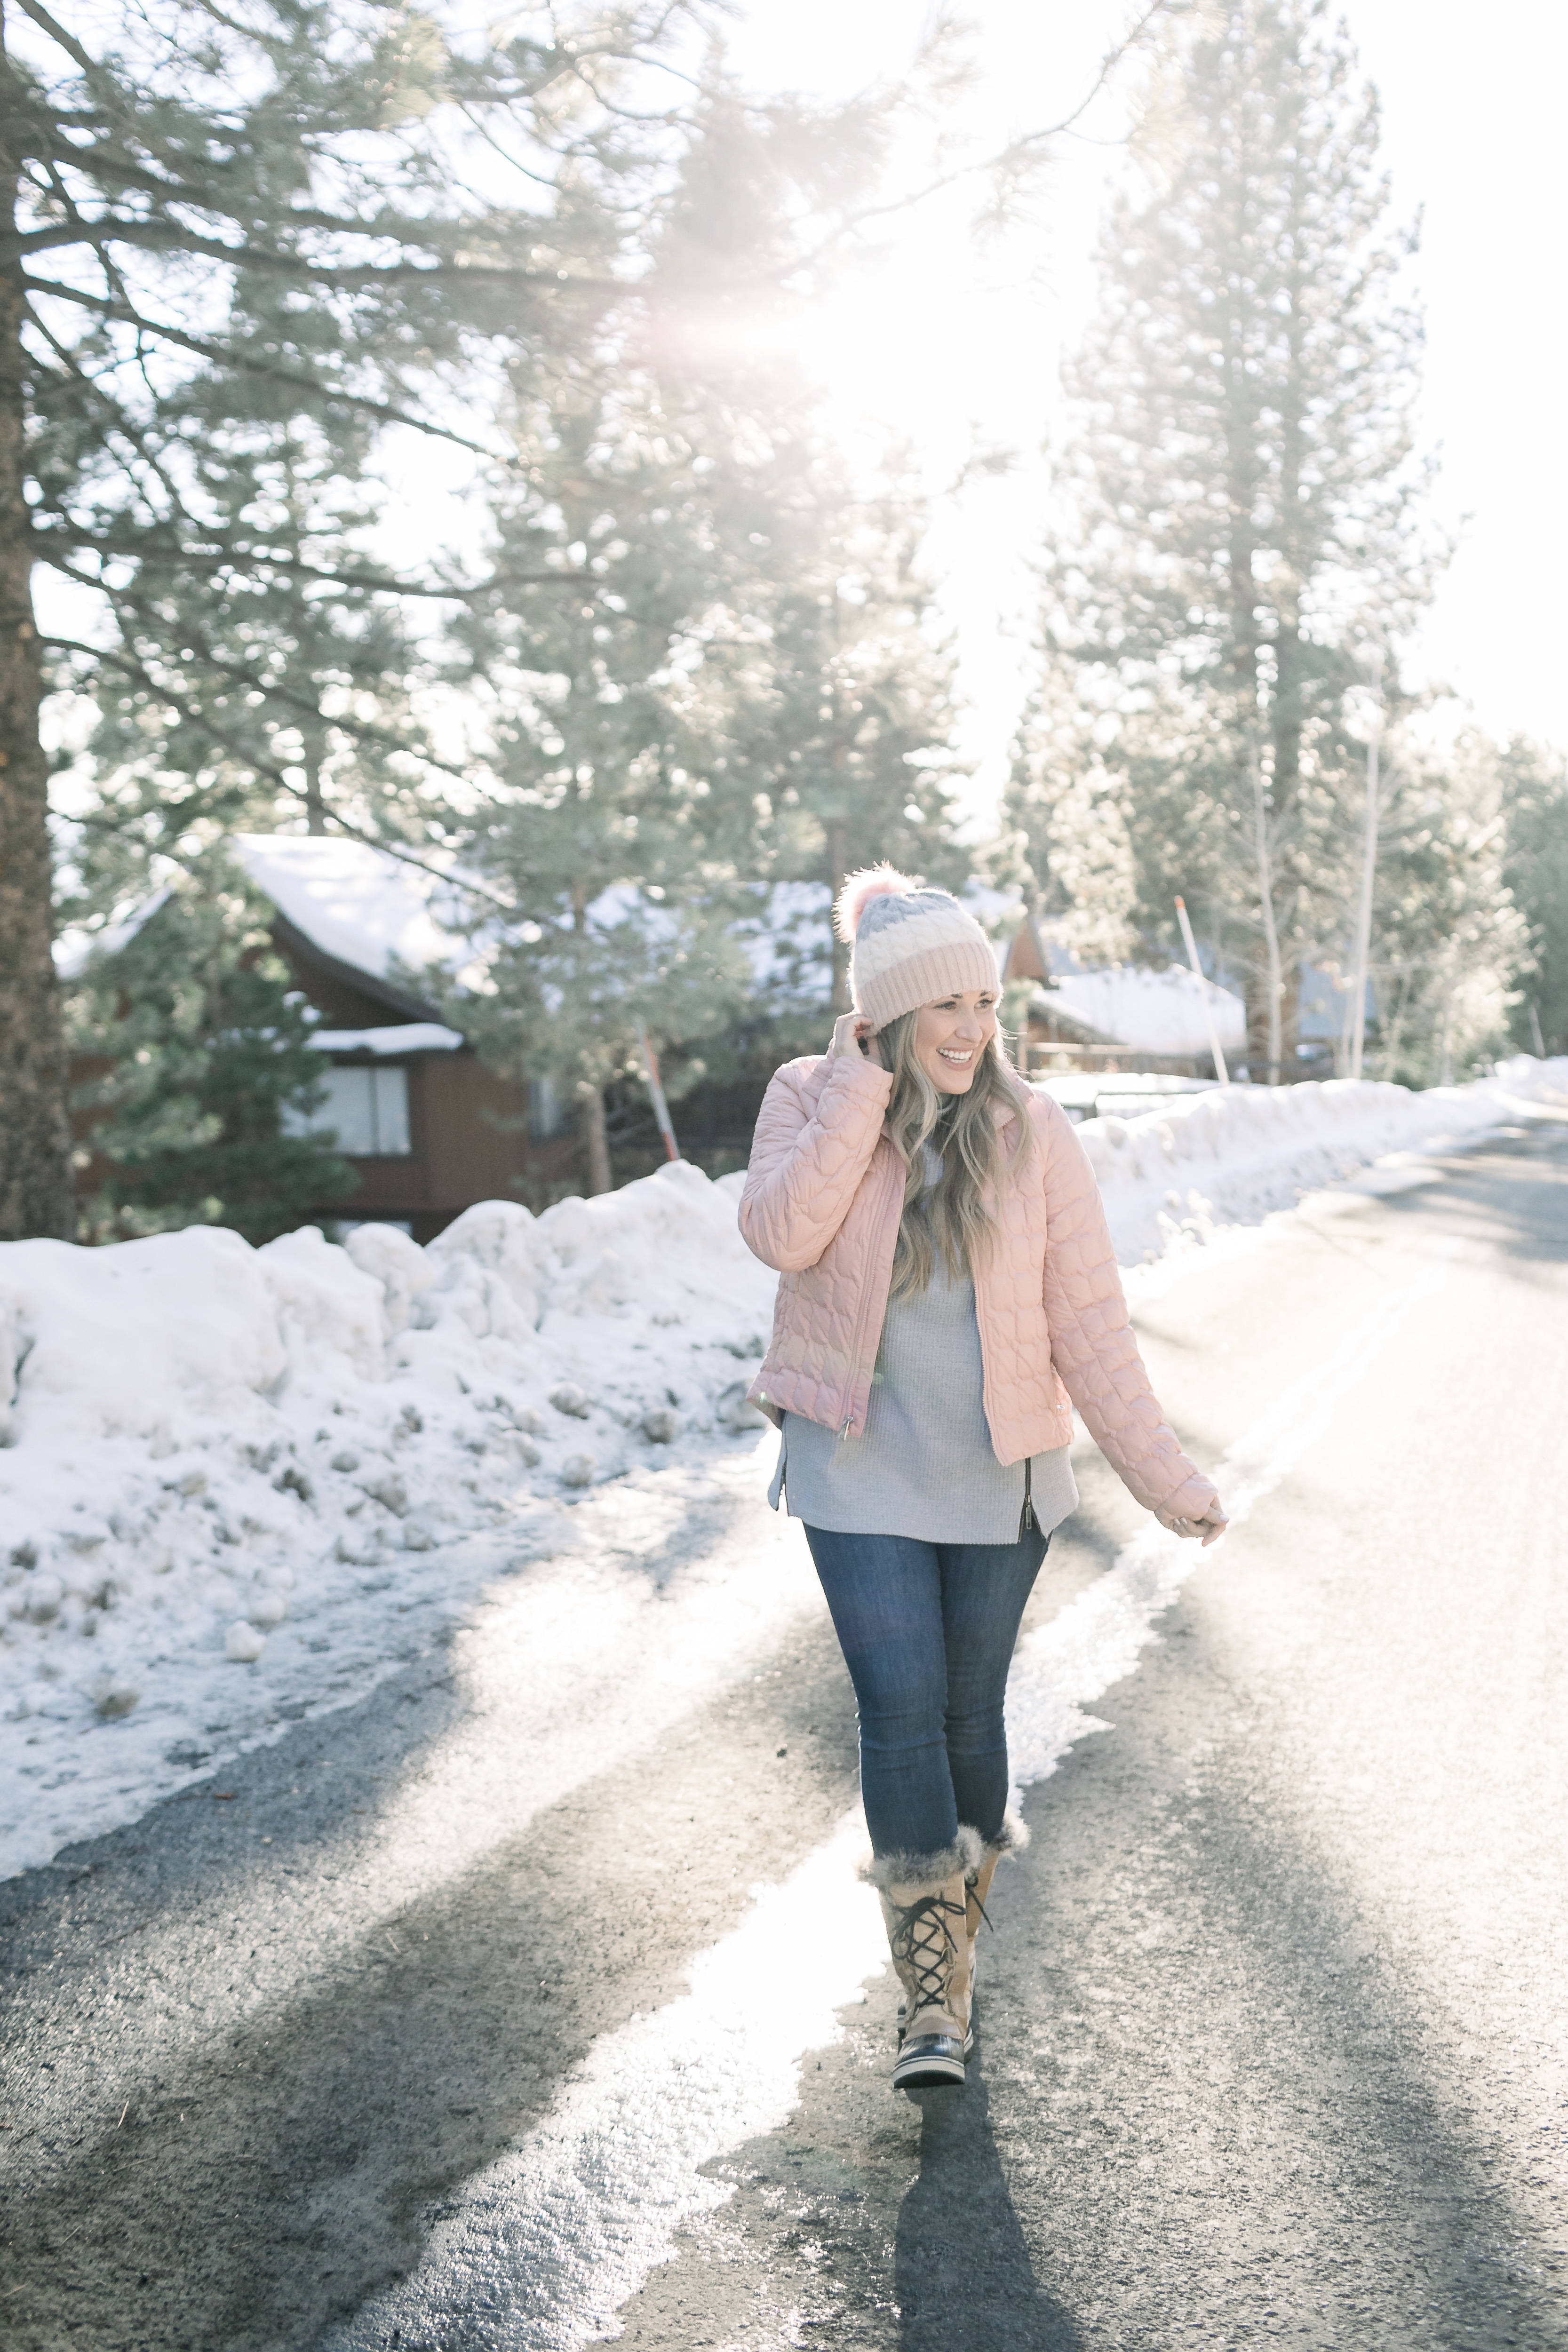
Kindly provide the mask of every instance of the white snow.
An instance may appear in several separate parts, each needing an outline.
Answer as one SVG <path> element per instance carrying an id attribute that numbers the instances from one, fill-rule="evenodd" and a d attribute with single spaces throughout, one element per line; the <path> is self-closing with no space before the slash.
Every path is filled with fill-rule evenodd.
<path id="1" fill-rule="evenodd" d="M 456 1051 L 466 1044 L 461 1033 L 437 1023 L 412 1021 L 405 1024 L 351 1030 L 314 1029 L 307 1041 L 314 1050 L 337 1054 L 363 1053 L 381 1055 Z"/>
<path id="2" fill-rule="evenodd" d="M 1076 969 L 1057 976 L 1042 1000 L 1047 1005 L 1059 1004 L 1100 1036 L 1151 1055 L 1208 1056 L 1211 1047 L 1209 1018 L 1211 1011 L 1222 1050 L 1235 1056 L 1246 1048 L 1246 1009 L 1241 1000 L 1212 981 L 1201 981 L 1186 967 L 1173 965 L 1160 971 L 1129 964 L 1089 970 Z"/>
<path id="3" fill-rule="evenodd" d="M 309 1228 L 254 1251 L 235 1234 L 203 1227 L 93 1251 L 41 1240 L 0 1248 L 0 1871 L 46 1861 L 62 1843 L 129 1820 L 207 1760 L 304 1711 L 362 1693 L 433 1613 L 452 1616 L 550 1521 L 563 1498 L 637 1469 L 730 1446 L 759 1419 L 742 1402 L 769 1330 L 775 1277 L 747 1253 L 734 1223 L 738 1178 L 715 1183 L 683 1163 L 595 1202 L 565 1201 L 536 1220 L 520 1204 L 492 1202 L 468 1211 L 426 1250 L 388 1226 L 359 1225 L 340 1249 Z"/>
<path id="4" fill-rule="evenodd" d="M 338 1248 L 310 1228 L 254 1251 L 234 1234 L 205 1228 L 91 1251 L 44 1240 L 0 1246 L 0 1873 L 47 1861 L 63 1843 L 117 1826 L 212 1763 L 310 1711 L 354 1700 L 469 1605 L 485 1585 L 549 1546 L 574 1502 L 616 1478 L 639 1490 L 755 1439 L 756 1416 L 743 1401 L 769 1328 L 775 1277 L 747 1253 L 734 1223 L 739 1177 L 716 1183 L 683 1163 L 596 1201 L 563 1201 L 537 1220 L 513 1202 L 474 1207 L 425 1250 L 390 1226 L 359 1225 Z M 1361 1183 L 1384 1191 L 1423 1180 L 1410 1154 L 1552 1101 L 1568 1107 L 1568 1065 L 1519 1061 L 1481 1085 L 1415 1096 L 1375 1085 L 1207 1090 L 1130 1119 L 1100 1118 L 1082 1125 L 1125 1264 L 1194 1248 L 1226 1223 L 1247 1223 L 1384 1158 Z"/>
<path id="5" fill-rule="evenodd" d="M 461 919 L 455 904 L 453 928 L 441 920 L 444 883 L 426 867 L 369 844 L 335 836 L 235 835 L 228 845 L 256 887 L 273 902 L 285 919 L 322 952 L 356 971 L 384 980 L 399 969 L 410 971 L 428 967 L 450 971 L 467 964 L 472 952 L 458 925 Z"/>
<path id="6" fill-rule="evenodd" d="M 1255 1223 L 1270 1212 L 1292 1207 L 1309 1192 L 1346 1180 L 1387 1155 L 1436 1150 L 1545 1104 L 1568 1105 L 1568 1057 L 1543 1063 L 1522 1056 L 1500 1066 L 1493 1076 L 1468 1085 L 1418 1092 L 1378 1082 L 1326 1081 L 1283 1087 L 1212 1087 L 1182 1096 L 1135 1117 L 1100 1116 L 1078 1127 L 1102 1190 L 1119 1258 L 1125 1266 L 1163 1257 L 1170 1249 L 1206 1242 L 1219 1227 Z"/>

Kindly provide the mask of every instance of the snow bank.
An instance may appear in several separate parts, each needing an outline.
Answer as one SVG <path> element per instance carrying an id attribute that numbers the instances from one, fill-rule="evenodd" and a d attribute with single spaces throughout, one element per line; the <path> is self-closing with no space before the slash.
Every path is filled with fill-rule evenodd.
<path id="1" fill-rule="evenodd" d="M 214 1761 L 311 1710 L 356 1699 L 500 1576 L 570 1542 L 571 1505 L 611 1479 L 647 1488 L 673 1462 L 700 1483 L 715 1451 L 754 1441 L 757 1418 L 743 1400 L 769 1328 L 775 1277 L 747 1253 L 734 1222 L 739 1177 L 713 1182 L 683 1163 L 595 1201 L 566 1200 L 538 1218 L 507 1202 L 473 1207 L 426 1250 L 389 1226 L 360 1225 L 339 1248 L 310 1228 L 254 1251 L 234 1234 L 205 1228 L 94 1251 L 42 1240 L 0 1247 L 0 1873 L 46 1860 L 64 1843 L 124 1822 Z M 1419 1095 L 1376 1084 L 1215 1090 L 1179 1097 L 1139 1118 L 1098 1118 L 1077 1129 L 1096 1166 L 1124 1264 L 1195 1246 L 1220 1225 L 1255 1221 L 1384 1155 L 1476 1132 L 1545 1098 L 1568 1106 L 1568 1064 L 1518 1061 L 1480 1085 Z"/>
<path id="2" fill-rule="evenodd" d="M 479 1583 L 535 1550 L 565 1501 L 620 1475 L 705 1452 L 758 1423 L 743 1395 L 765 1344 L 776 1278 L 746 1252 L 734 1222 L 738 1177 L 715 1183 L 682 1164 L 598 1200 L 563 1202 L 536 1220 L 520 1204 L 491 1202 L 470 1210 L 426 1250 L 388 1226 L 361 1225 L 340 1248 L 309 1228 L 255 1251 L 231 1232 L 203 1228 L 93 1251 L 42 1240 L 0 1247 L 0 1870 L 46 1859 L 62 1842 L 126 1819 L 220 1749 L 363 1685 L 400 1645 L 402 1613 L 460 1609 Z"/>
<path id="3" fill-rule="evenodd" d="M 1543 1063 L 1523 1056 L 1501 1066 L 1492 1077 L 1470 1085 L 1417 1092 L 1383 1082 L 1327 1081 L 1277 1088 L 1233 1087 L 1177 1097 L 1161 1108 L 1133 1118 L 1099 1117 L 1078 1127 L 1102 1191 L 1119 1257 L 1125 1265 L 1163 1257 L 1170 1249 L 1204 1242 L 1219 1226 L 1255 1223 L 1270 1212 L 1293 1207 L 1306 1192 L 1345 1179 L 1391 1152 L 1429 1150 L 1476 1133 L 1542 1103 L 1568 1104 L 1568 1057 Z"/>

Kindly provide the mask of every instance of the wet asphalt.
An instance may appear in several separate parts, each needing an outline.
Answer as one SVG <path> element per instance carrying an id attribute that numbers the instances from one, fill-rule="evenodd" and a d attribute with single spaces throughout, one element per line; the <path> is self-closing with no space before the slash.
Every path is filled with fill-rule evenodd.
<path id="1" fill-rule="evenodd" d="M 890 2094 L 893 1988 L 883 1977 L 803 2069 L 801 2103 L 786 2127 L 711 2168 L 733 2190 L 619 2314 L 626 2347 L 858 2346 L 951 2352 L 1285 2343 L 1327 2347 L 1568 2347 L 1568 1952 L 1563 1485 L 1568 1415 L 1568 1127 L 1534 1118 L 1382 1197 L 1342 1199 L 1169 1282 L 1138 1318 L 1156 1383 L 1186 1442 L 1207 1462 L 1380 1298 L 1405 1311 L 1296 1469 L 1194 1576 L 1138 1671 L 1095 1708 L 1105 1720 L 1026 1801 L 1034 1844 L 999 1876 L 983 1953 L 977 2056 L 963 2093 Z M 594 2039 L 680 1993 L 689 1959 L 737 1923 L 754 1882 L 783 1874 L 830 1833 L 853 1792 L 853 1704 L 822 1611 L 768 1622 L 657 1737 L 530 1811 L 525 1748 L 490 1839 L 399 1888 L 397 1823 L 414 1806 L 435 1813 L 472 1692 L 446 1645 L 348 1711 L 305 1723 L 131 1827 L 0 1887 L 5 1985 L 0 2343 L 16 2352 L 62 2346 L 301 2352 L 390 2279 L 415 2267 L 445 2199 L 535 2122 Z M 1139 1516 L 1100 1465 L 1083 1464 L 1083 1508 L 1054 1544 L 1029 1619 L 1041 1622 L 1106 1568 Z M 696 1548 L 747 1542 L 744 1496 L 692 1531 Z"/>

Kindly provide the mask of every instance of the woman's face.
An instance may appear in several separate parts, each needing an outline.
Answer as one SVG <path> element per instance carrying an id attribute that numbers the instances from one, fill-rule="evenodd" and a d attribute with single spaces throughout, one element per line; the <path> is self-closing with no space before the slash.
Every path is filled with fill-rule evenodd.
<path id="1" fill-rule="evenodd" d="M 917 1016 L 914 1044 L 916 1055 L 923 1070 L 940 1092 L 949 1095 L 965 1094 L 973 1084 L 982 1056 L 996 1031 L 996 992 L 971 991 L 921 1007 Z"/>

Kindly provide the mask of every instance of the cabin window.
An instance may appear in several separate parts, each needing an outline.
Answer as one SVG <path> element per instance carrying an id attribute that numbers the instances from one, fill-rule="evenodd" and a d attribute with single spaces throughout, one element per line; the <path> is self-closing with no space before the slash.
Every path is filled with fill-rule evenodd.
<path id="1" fill-rule="evenodd" d="M 349 1158 L 403 1157 L 411 1153 L 407 1068 L 401 1066 L 333 1066 L 322 1074 L 323 1098 L 308 1120 L 295 1113 L 284 1122 L 291 1132 L 335 1130 L 339 1150 Z"/>

